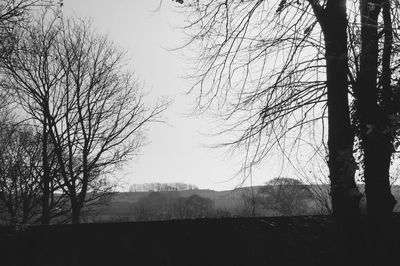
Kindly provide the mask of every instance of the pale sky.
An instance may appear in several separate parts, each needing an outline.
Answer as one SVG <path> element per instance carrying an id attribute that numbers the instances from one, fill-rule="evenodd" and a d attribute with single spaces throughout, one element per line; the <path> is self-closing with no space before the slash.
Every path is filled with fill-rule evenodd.
<path id="1" fill-rule="evenodd" d="M 232 189 L 242 181 L 240 176 L 234 177 L 240 166 L 240 157 L 230 158 L 224 151 L 205 147 L 206 145 L 218 143 L 218 139 L 206 135 L 217 125 L 208 117 L 193 117 L 187 116 L 193 107 L 194 100 L 197 95 L 184 95 L 190 87 L 190 81 L 182 78 L 182 74 L 190 67 L 181 57 L 185 51 L 171 52 L 164 48 L 173 48 L 184 44 L 184 37 L 182 33 L 176 26 L 183 26 L 183 16 L 174 10 L 174 4 L 165 0 L 160 11 L 156 13 L 150 12 L 159 6 L 159 0 L 64 0 L 63 14 L 90 18 L 96 31 L 103 34 L 107 34 L 114 43 L 126 50 L 130 60 L 129 66 L 138 76 L 144 84 L 145 90 L 150 92 L 145 100 L 150 105 L 156 102 L 157 98 L 166 96 L 174 100 L 170 108 L 162 116 L 168 124 L 151 124 L 147 135 L 150 143 L 141 150 L 141 155 L 128 163 L 119 174 L 124 184 L 121 190 L 127 190 L 130 184 L 136 183 L 165 182 L 183 182 L 197 185 L 199 188 L 221 190 Z M 253 176 L 253 185 L 258 185 L 263 183 L 279 174 L 281 169 L 275 164 L 270 164 L 255 170 Z"/>

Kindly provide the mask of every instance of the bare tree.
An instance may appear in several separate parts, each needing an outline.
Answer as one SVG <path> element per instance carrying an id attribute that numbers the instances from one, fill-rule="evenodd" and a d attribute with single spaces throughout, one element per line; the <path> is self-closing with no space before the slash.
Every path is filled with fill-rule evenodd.
<path id="1" fill-rule="evenodd" d="M 327 182 L 330 179 L 321 172 L 317 173 L 313 173 L 309 176 L 304 179 L 308 187 L 308 188 L 312 195 L 314 201 L 317 203 L 318 207 L 317 213 L 324 214 L 332 214 L 332 206 L 330 194 L 330 188 Z"/>
<path id="2" fill-rule="evenodd" d="M 42 181 L 43 185 L 42 204 L 42 223 L 47 225 L 50 221 L 50 191 L 51 181 L 50 177 L 51 171 L 49 164 L 49 144 L 50 140 L 49 133 L 49 121 L 48 114 L 51 107 L 51 99 L 55 97 L 57 93 L 54 88 L 56 84 L 55 81 L 59 79 L 62 74 L 59 68 L 53 69 L 48 62 L 49 57 L 55 49 L 50 45 L 52 39 L 54 41 L 57 33 L 56 29 L 46 25 L 45 18 L 48 18 L 43 14 L 42 21 L 36 21 L 36 27 L 32 26 L 18 29 L 13 32 L 14 40 L 12 44 L 12 52 L 2 58 L 2 64 L 4 75 L 3 77 L 6 81 L 3 86 L 8 92 L 15 95 L 21 103 L 21 107 L 38 123 L 42 129 L 42 150 L 43 174 Z M 14 82 L 8 79 L 13 76 Z M 47 23 L 51 25 L 56 20 Z M 45 72 L 51 68 L 52 72 Z"/>
<path id="3" fill-rule="evenodd" d="M 393 156 L 397 148 L 396 143 L 399 137 L 399 116 L 400 112 L 399 103 L 399 93 L 400 89 L 399 76 L 400 70 L 398 62 L 400 49 L 399 42 L 399 10 L 400 2 L 385 0 L 360 0 L 357 8 L 360 37 L 360 48 L 356 52 L 357 60 L 357 75 L 353 83 L 353 89 L 355 97 L 354 104 L 354 118 L 357 136 L 360 142 L 360 149 L 363 155 L 362 161 L 367 203 L 367 211 L 369 234 L 369 248 L 373 263 L 381 263 L 386 264 L 391 261 L 390 252 L 393 245 L 391 241 L 391 221 L 393 209 L 396 203 L 391 191 L 390 176 L 390 168 Z"/>
<path id="4" fill-rule="evenodd" d="M 279 177 L 271 180 L 266 183 L 265 186 L 261 187 L 258 192 L 258 195 L 261 200 L 262 205 L 267 209 L 274 210 L 283 215 L 291 216 L 304 214 L 306 210 L 307 206 L 305 201 L 311 198 L 310 192 L 307 186 L 297 179 Z"/>
<path id="5" fill-rule="evenodd" d="M 199 69 L 194 89 L 200 89 L 199 104 L 201 108 L 217 107 L 218 112 L 226 126 L 222 132 L 230 132 L 238 137 L 225 144 L 246 150 L 244 165 L 245 170 L 269 156 L 271 151 L 276 148 L 284 153 L 284 157 L 289 158 L 297 153 L 300 140 L 315 136 L 315 127 L 325 128 L 325 118 L 329 117 L 328 124 L 329 165 L 334 197 L 334 206 L 338 206 L 338 215 L 343 218 L 349 213 L 357 213 L 359 196 L 354 180 L 355 164 L 352 153 L 354 134 L 351 127 L 348 101 L 347 70 L 347 22 L 345 1 L 329 1 L 322 3 L 315 1 L 298 2 L 294 1 L 235 1 L 229 2 L 212 0 L 205 2 L 188 2 L 185 7 L 189 11 L 187 28 L 192 35 L 188 45 L 195 44 L 200 46 Z M 324 134 L 316 138 L 323 142 Z M 352 200 L 351 204 L 344 203 Z"/>
<path id="6" fill-rule="evenodd" d="M 192 37 L 189 41 L 188 46 L 193 44 L 200 53 L 198 70 L 195 77 L 196 82 L 194 88 L 200 92 L 199 101 L 200 110 L 215 108 L 226 127 L 222 132 L 230 132 L 235 138 L 226 144 L 235 148 L 243 148 L 245 152 L 244 171 L 268 156 L 274 148 L 278 148 L 286 159 L 299 150 L 299 140 L 313 136 L 316 125 L 327 122 L 327 139 L 329 176 L 331 183 L 332 209 L 338 230 L 341 246 L 338 258 L 342 261 L 357 263 L 358 259 L 350 251 L 354 247 L 360 247 L 361 235 L 358 226 L 360 222 L 359 204 L 361 195 L 354 180 L 356 165 L 353 153 L 355 131 L 350 116 L 349 93 L 356 97 L 367 99 L 363 108 L 356 107 L 352 111 L 370 108 L 368 103 L 374 101 L 372 108 L 381 99 L 377 94 L 366 92 L 376 90 L 376 79 L 368 84 L 361 94 L 354 93 L 352 85 L 355 80 L 366 82 L 376 77 L 376 69 L 370 73 L 361 67 L 360 76 L 351 75 L 351 70 L 358 69 L 358 40 L 362 42 L 361 63 L 368 69 L 369 39 L 379 36 L 373 32 L 371 36 L 365 35 L 365 29 L 376 32 L 376 23 L 369 23 L 369 15 L 378 16 L 380 7 L 386 1 L 363 1 L 364 11 L 371 10 L 368 14 L 347 9 L 347 0 L 269 1 L 229 1 L 210 0 L 206 1 L 179 1 L 188 13 L 188 22 L 185 26 Z M 356 17 L 356 14 L 361 14 L 362 33 L 357 33 L 358 39 L 349 40 L 348 20 Z M 388 195 L 387 188 L 384 184 L 377 195 Z M 391 26 L 387 25 L 383 35 L 388 36 Z M 319 141 L 325 142 L 323 133 Z M 372 65 L 376 66 L 378 61 L 374 59 Z M 370 124 L 362 122 L 367 129 Z M 387 37 L 388 45 L 392 37 Z M 356 52 L 354 57 L 349 51 Z M 388 13 L 389 4 L 385 4 Z M 375 169 L 371 163 L 371 169 Z"/>
<path id="7" fill-rule="evenodd" d="M 307 185 L 308 189 L 312 195 L 313 199 L 316 204 L 316 208 L 315 212 L 319 214 L 332 214 L 332 202 L 330 192 L 330 181 L 327 166 L 325 160 L 327 152 L 326 147 L 316 143 L 307 143 L 308 147 L 312 148 L 313 156 L 311 160 L 308 158 L 304 161 L 297 162 L 296 165 L 300 165 L 302 167 L 296 167 L 296 178 L 297 178 Z M 356 172 L 356 176 L 360 176 L 360 171 Z"/>
<path id="8" fill-rule="evenodd" d="M 28 113 L 42 125 L 44 134 L 52 144 L 59 168 L 59 173 L 62 178 L 60 185 L 64 193 L 69 197 L 72 211 L 72 223 L 79 223 L 82 208 L 110 194 L 112 188 L 106 177 L 130 157 L 137 154 L 140 147 L 145 143 L 144 128 L 149 122 L 156 121 L 159 115 L 167 106 L 167 102 L 161 102 L 151 109 L 145 107 L 142 99 L 143 93 L 139 84 L 132 73 L 125 69 L 124 53 L 119 51 L 107 38 L 94 33 L 87 21 L 64 19 L 46 12 L 28 32 L 22 32 L 18 42 L 14 48 L 15 53 L 2 61 L 2 67 L 9 80 L 9 88 L 18 93 L 22 105 Z M 47 157 L 48 151 L 43 157 Z"/>
<path id="9" fill-rule="evenodd" d="M 5 0 L 0 2 L 0 37 L 2 40 L 0 46 L 0 57 L 3 58 L 7 57 L 14 52 L 15 44 L 18 40 L 19 36 L 18 32 L 23 28 L 27 27 L 32 17 L 32 13 L 42 7 L 59 9 L 63 5 L 62 0 Z M 49 223 L 50 211 L 49 205 L 50 198 L 49 173 L 50 169 L 47 165 L 47 159 L 45 158 L 47 153 L 47 149 L 46 144 L 43 147 L 42 155 L 44 164 L 43 171 L 44 169 L 44 187 L 42 201 L 42 223 Z M 47 142 L 47 132 L 44 125 L 43 128 L 43 144 Z"/>
<path id="10" fill-rule="evenodd" d="M 36 127 L 28 124 L 22 119 L 16 115 L 14 109 L 18 109 L 10 94 L 3 94 L 1 100 L 2 104 L 0 110 L 0 125 L 1 161 L 0 165 L 1 179 L 0 185 L 2 205 L 7 207 L 7 211 L 4 217 L 9 217 L 8 222 L 13 223 L 29 224 L 36 223 L 42 219 L 41 209 L 42 205 L 43 189 L 43 163 L 41 155 L 43 146 L 41 134 Z M 60 193 L 58 167 L 54 152 L 49 153 L 49 165 L 51 180 L 49 187 L 49 217 L 57 220 L 54 222 L 63 222 L 69 219 L 65 216 L 70 210 L 65 196 Z"/>
<path id="11" fill-rule="evenodd" d="M 40 216 L 40 202 L 41 198 L 40 177 L 40 172 L 38 171 L 40 167 L 40 141 L 32 132 L 32 128 L 23 127 L 10 123 L 2 123 L 0 126 L 0 204 L 5 208 L 6 212 L 3 218 L 6 218 L 6 222 L 12 224 L 24 224 L 37 222 Z"/>
<path id="12" fill-rule="evenodd" d="M 241 199 L 241 203 L 244 205 L 239 209 L 239 213 L 241 216 L 252 217 L 261 216 L 262 214 L 261 210 L 263 209 L 262 198 L 261 200 L 260 195 L 253 186 L 251 186 L 247 188 L 243 188 L 240 197 Z"/>
<path id="13" fill-rule="evenodd" d="M 40 222 L 43 214 L 41 212 L 43 188 L 43 164 L 41 155 L 42 147 L 42 137 L 35 127 L 25 125 L 20 122 L 9 121 L 1 123 L 0 128 L 0 200 L 2 207 L 5 207 L 6 213 L 4 217 L 7 217 L 7 223 L 16 224 L 34 224 Z M 49 214 L 51 219 L 55 219 L 55 222 L 60 223 L 69 219 L 65 216 L 70 210 L 67 202 L 67 198 L 60 193 L 60 187 L 57 182 L 57 167 L 54 155 L 53 155 L 51 165 L 51 175 L 49 207 Z"/>

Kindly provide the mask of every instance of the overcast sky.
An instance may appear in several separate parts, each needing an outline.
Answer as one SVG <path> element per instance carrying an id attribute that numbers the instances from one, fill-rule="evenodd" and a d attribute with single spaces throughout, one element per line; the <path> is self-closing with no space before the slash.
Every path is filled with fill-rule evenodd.
<path id="1" fill-rule="evenodd" d="M 170 52 L 165 48 L 173 48 L 183 44 L 184 38 L 182 33 L 176 26 L 183 25 L 183 17 L 175 11 L 174 6 L 170 1 L 165 1 L 160 11 L 156 13 L 150 12 L 159 6 L 159 0 L 65 0 L 63 10 L 64 14 L 91 18 L 94 27 L 97 32 L 108 35 L 112 41 L 127 51 L 130 62 L 129 66 L 140 78 L 149 94 L 146 99 L 147 103 L 152 104 L 160 97 L 166 96 L 174 100 L 172 106 L 162 115 L 168 124 L 151 125 L 148 132 L 148 136 L 150 143 L 143 148 L 140 156 L 128 163 L 119 175 L 123 177 L 124 186 L 122 190 L 127 190 L 130 184 L 137 183 L 162 182 L 183 182 L 197 185 L 201 188 L 221 190 L 232 189 L 240 183 L 242 177 L 233 178 L 239 167 L 240 157 L 233 158 L 226 155 L 223 150 L 218 150 L 205 147 L 210 144 L 215 144 L 219 140 L 207 135 L 216 125 L 210 118 L 188 116 L 193 106 L 195 95 L 184 95 L 190 87 L 190 81 L 183 79 L 182 75 L 189 67 L 182 57 L 182 52 Z M 261 184 L 279 173 L 280 169 L 274 164 L 255 171 L 253 177 L 253 185 Z"/>

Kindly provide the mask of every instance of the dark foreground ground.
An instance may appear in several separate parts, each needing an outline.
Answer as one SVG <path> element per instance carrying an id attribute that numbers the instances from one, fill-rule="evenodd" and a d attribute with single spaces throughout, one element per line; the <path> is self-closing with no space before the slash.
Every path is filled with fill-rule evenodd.
<path id="1" fill-rule="evenodd" d="M 169 265 L 173 266 L 204 265 L 244 265 L 334 265 L 333 255 L 334 249 L 334 230 L 333 225 L 329 217 L 320 216 L 304 217 L 241 218 L 183 220 L 156 222 L 148 222 L 42 226 L 34 226 L 18 231 L 10 227 L 0 227 L 0 243 L 1 265 L 6 266 L 17 265 L 36 266 L 94 266 L 107 265 L 111 266 L 126 265 L 150 265 L 154 266 Z M 395 234 L 400 237 L 400 218 L 397 214 L 395 218 Z"/>

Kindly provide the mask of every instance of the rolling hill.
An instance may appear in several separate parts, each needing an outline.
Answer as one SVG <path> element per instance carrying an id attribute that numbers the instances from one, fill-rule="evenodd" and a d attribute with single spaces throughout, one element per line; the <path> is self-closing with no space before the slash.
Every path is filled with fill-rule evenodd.
<path id="1" fill-rule="evenodd" d="M 260 187 L 243 187 L 232 190 L 222 191 L 217 191 L 206 189 L 189 190 L 181 191 L 173 191 L 155 192 L 160 193 L 164 196 L 165 201 L 172 202 L 177 199 L 182 198 L 186 199 L 194 195 L 199 196 L 203 198 L 212 200 L 213 208 L 219 212 L 208 215 L 212 217 L 217 216 L 231 217 L 244 216 L 252 216 L 249 209 L 250 207 L 245 202 L 245 197 L 251 197 L 251 195 L 256 195 Z M 94 216 L 86 217 L 86 222 L 132 221 L 135 221 L 135 211 L 136 205 L 139 200 L 149 196 L 152 192 L 116 192 L 108 204 L 97 209 Z M 305 200 L 306 207 L 301 214 L 305 215 L 322 214 L 318 200 L 311 196 Z M 278 213 L 269 210 L 261 209 L 254 215 L 265 216 L 274 216 Z M 400 186 L 392 186 L 393 193 L 397 199 L 400 199 Z M 313 192 L 322 185 L 308 185 L 307 189 Z M 323 189 L 324 193 L 328 193 L 329 189 L 328 185 L 324 185 Z M 400 211 L 400 204 L 396 205 L 395 211 Z M 362 185 L 359 190 L 363 191 Z M 323 196 L 329 198 L 327 194 Z"/>

